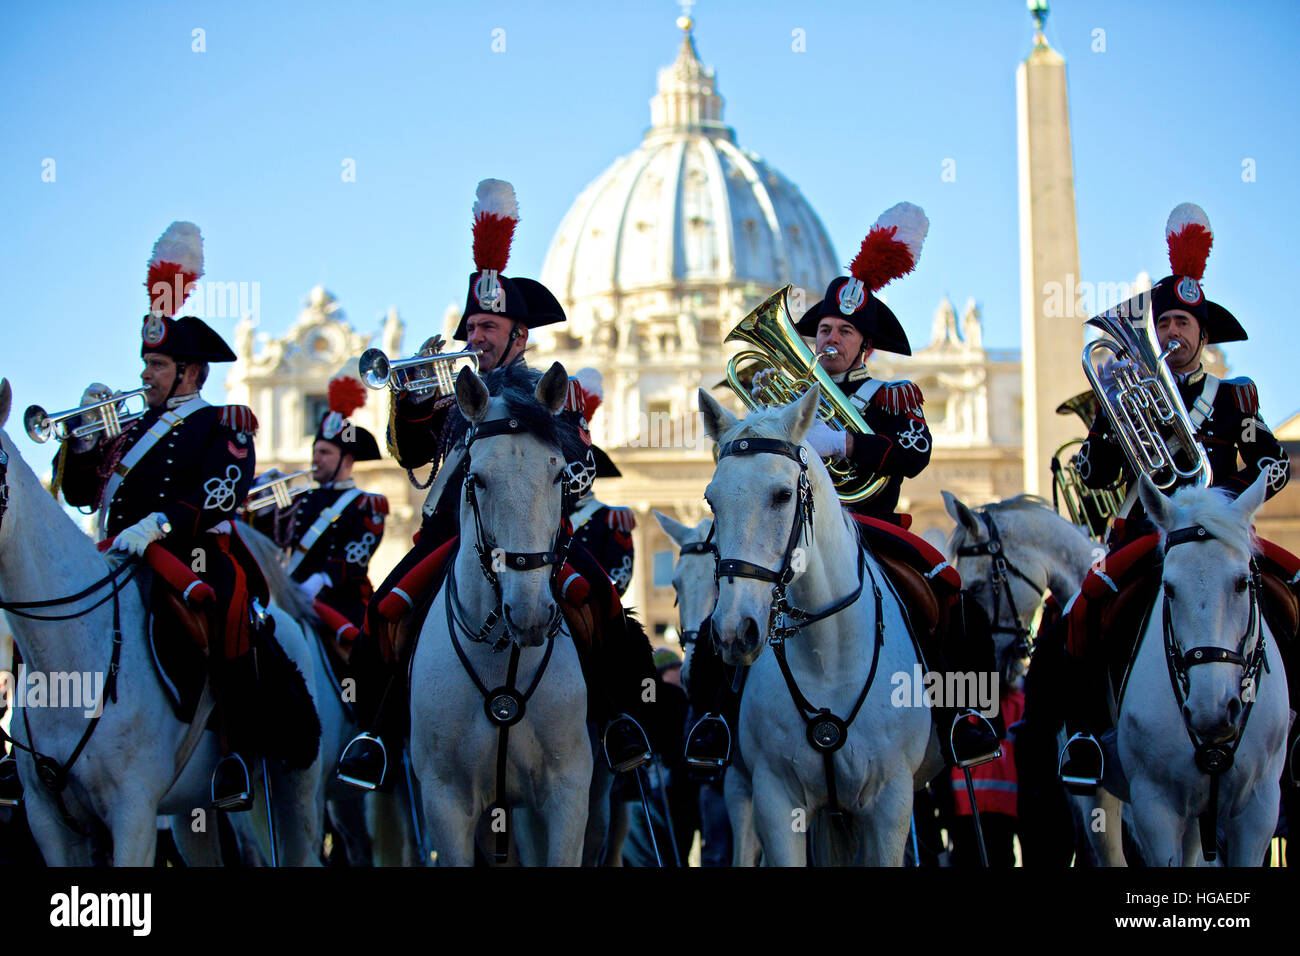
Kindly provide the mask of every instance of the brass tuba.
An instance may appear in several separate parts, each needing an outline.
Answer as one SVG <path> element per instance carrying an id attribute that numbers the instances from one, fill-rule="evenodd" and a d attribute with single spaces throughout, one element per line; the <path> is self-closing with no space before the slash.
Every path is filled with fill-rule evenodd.
<path id="1" fill-rule="evenodd" d="M 1088 528 L 1094 537 L 1101 538 L 1105 533 L 1111 519 L 1117 516 L 1124 500 L 1126 490 L 1122 478 L 1109 488 L 1095 489 L 1086 486 L 1076 464 L 1076 456 L 1083 443 L 1083 439 L 1074 439 L 1061 445 L 1053 456 L 1051 467 L 1053 478 L 1053 502 L 1058 512 L 1063 501 L 1070 522 Z M 1076 414 L 1084 423 L 1086 429 L 1090 428 L 1099 408 L 1098 400 L 1092 391 L 1085 391 L 1068 399 L 1056 408 L 1056 412 L 1063 415 Z"/>
<path id="2" fill-rule="evenodd" d="M 819 418 L 832 428 L 860 435 L 872 435 L 872 431 L 856 408 L 848 400 L 797 332 L 790 317 L 787 298 L 791 285 L 786 285 L 768 298 L 729 332 L 724 341 L 742 341 L 756 347 L 738 353 L 728 361 L 726 383 L 750 410 L 760 407 L 741 380 L 740 364 L 747 361 L 747 378 L 769 368 L 773 373 L 763 390 L 763 404 L 787 404 L 799 398 L 815 383 L 820 386 Z M 887 476 L 861 475 L 850 461 L 835 460 L 826 463 L 839 497 L 845 505 L 861 502 L 877 494 L 887 483 Z"/>
<path id="3" fill-rule="evenodd" d="M 1175 341 L 1161 352 L 1150 316 L 1150 294 L 1140 295 L 1138 312 L 1127 302 L 1087 321 L 1110 336 L 1087 343 L 1082 354 L 1084 371 L 1130 463 L 1137 473 L 1145 473 L 1162 490 L 1188 481 L 1205 488 L 1213 482 L 1211 466 L 1177 390 L 1165 358 L 1180 345 Z M 1107 395 L 1094 363 L 1093 352 L 1106 351 L 1129 362 L 1116 364 L 1113 392 Z"/>

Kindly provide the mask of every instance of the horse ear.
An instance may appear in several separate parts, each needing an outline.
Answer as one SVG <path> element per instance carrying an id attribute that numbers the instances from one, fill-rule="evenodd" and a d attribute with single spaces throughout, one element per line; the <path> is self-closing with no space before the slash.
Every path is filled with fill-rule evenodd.
<path id="1" fill-rule="evenodd" d="M 7 378 L 0 379 L 0 427 L 3 427 L 7 421 L 11 409 L 12 401 L 12 390 Z"/>
<path id="2" fill-rule="evenodd" d="M 740 419 L 724 407 L 703 388 L 699 388 L 699 409 L 703 419 L 706 433 L 715 442 L 719 441 L 721 435 L 739 423 Z"/>
<path id="3" fill-rule="evenodd" d="M 1250 486 L 1237 497 L 1232 506 L 1243 519 L 1248 523 L 1252 520 L 1256 512 L 1263 503 L 1266 497 L 1268 488 L 1268 473 L 1265 469 Z M 0 396 L 1 401 L 4 396 Z"/>
<path id="4" fill-rule="evenodd" d="M 978 536 L 980 532 L 981 523 L 973 511 L 948 490 L 942 490 L 942 495 L 947 513 L 962 527 L 971 535 Z"/>
<path id="5" fill-rule="evenodd" d="M 1144 472 L 1139 477 L 1139 497 L 1148 515 L 1155 524 L 1166 531 L 1172 530 L 1170 525 L 1175 521 L 1172 503 Z"/>
<path id="6" fill-rule="evenodd" d="M 654 515 L 660 526 L 667 535 L 680 547 L 686 542 L 692 530 L 674 519 L 652 509 Z"/>
<path id="7" fill-rule="evenodd" d="M 568 391 L 568 375 L 563 365 L 555 361 L 538 383 L 535 394 L 537 398 L 554 416 L 564 409 Z"/>
<path id="8" fill-rule="evenodd" d="M 808 389 L 800 399 L 785 408 L 784 415 L 790 441 L 800 444 L 815 420 L 820 398 L 820 386 L 815 383 Z"/>
<path id="9" fill-rule="evenodd" d="M 487 413 L 490 397 L 487 387 L 471 368 L 467 366 L 462 368 L 456 379 L 455 392 L 458 405 L 462 413 L 472 423 L 478 424 Z"/>

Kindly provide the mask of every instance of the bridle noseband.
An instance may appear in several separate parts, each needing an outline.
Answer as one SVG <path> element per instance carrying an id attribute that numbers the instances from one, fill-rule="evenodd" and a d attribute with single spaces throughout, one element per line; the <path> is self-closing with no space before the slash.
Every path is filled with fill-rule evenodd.
<path id="1" fill-rule="evenodd" d="M 1031 587 L 1037 594 L 1042 594 L 1046 588 L 1041 587 L 1008 559 L 994 517 L 986 510 L 975 511 L 985 526 L 988 536 L 986 541 L 957 548 L 958 557 L 977 557 L 986 556 L 991 558 L 989 582 L 993 603 L 990 625 L 991 634 L 1008 633 L 1016 636 L 1016 652 L 1022 657 L 1030 656 L 1033 649 L 1033 639 L 1030 629 L 1022 624 L 1014 598 L 1009 575 L 1013 574 Z M 1000 604 L 1004 589 L 1009 609 L 1014 622 L 1013 626 L 1003 625 L 1000 621 Z"/>

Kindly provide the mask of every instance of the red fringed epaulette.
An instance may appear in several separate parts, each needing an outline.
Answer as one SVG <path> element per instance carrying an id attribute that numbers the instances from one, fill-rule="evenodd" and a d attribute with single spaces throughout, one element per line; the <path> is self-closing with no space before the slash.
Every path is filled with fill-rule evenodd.
<path id="1" fill-rule="evenodd" d="M 892 414 L 898 414 L 905 411 L 913 411 L 919 414 L 924 401 L 923 395 L 919 386 L 911 382 L 899 382 L 882 385 L 872 398 L 872 403 L 884 409 Z"/>
<path id="2" fill-rule="evenodd" d="M 1256 415 L 1259 409 L 1259 402 L 1257 386 L 1253 381 L 1245 377 L 1224 380 L 1223 384 L 1231 387 L 1237 409 L 1245 414 Z"/>
<path id="3" fill-rule="evenodd" d="M 255 436 L 258 430 L 258 422 L 252 410 L 246 406 L 240 405 L 227 405 L 222 408 L 220 421 L 223 425 L 237 432 L 243 432 Z"/>
<path id="4" fill-rule="evenodd" d="M 389 514 L 389 503 L 384 495 L 376 493 L 363 493 L 360 497 L 360 505 L 365 509 L 375 515 L 385 515 Z"/>
<path id="5" fill-rule="evenodd" d="M 631 508 L 607 506 L 606 520 L 609 528 L 629 534 L 636 526 L 635 515 Z"/>

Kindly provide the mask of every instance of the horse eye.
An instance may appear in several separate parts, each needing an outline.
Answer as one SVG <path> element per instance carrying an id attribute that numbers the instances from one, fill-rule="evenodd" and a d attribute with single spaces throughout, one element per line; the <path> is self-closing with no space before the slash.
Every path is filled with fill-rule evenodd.
<path id="1" fill-rule="evenodd" d="M 1248 579 L 1245 575 L 1240 576 L 1235 583 L 1235 589 L 1237 593 L 1244 593 L 1247 589 L 1249 584 Z"/>
<path id="2" fill-rule="evenodd" d="M 1173 585 L 1166 581 L 1163 586 L 1166 597 L 1170 600 L 1175 599 L 1175 590 Z"/>
<path id="3" fill-rule="evenodd" d="M 783 488 L 774 493 L 772 497 L 772 501 L 774 505 L 783 504 L 791 500 L 793 493 L 789 488 Z"/>

